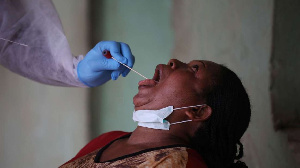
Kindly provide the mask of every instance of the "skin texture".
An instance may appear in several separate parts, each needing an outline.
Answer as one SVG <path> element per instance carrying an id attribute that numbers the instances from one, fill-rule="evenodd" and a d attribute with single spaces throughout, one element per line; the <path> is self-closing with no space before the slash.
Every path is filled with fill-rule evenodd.
<path id="1" fill-rule="evenodd" d="M 166 106 L 183 107 L 201 104 L 205 104 L 205 94 L 214 78 L 218 76 L 219 65 L 210 61 L 192 61 L 187 64 L 175 59 L 171 59 L 167 65 L 159 64 L 156 68 L 156 74 L 153 78 L 159 82 L 149 81 L 140 82 L 138 93 L 134 96 L 133 101 L 136 110 L 150 109 L 151 110 L 160 109 L 166 107 Z M 145 149 L 155 147 L 177 144 L 189 145 L 191 138 L 199 127 L 200 127 L 202 122 L 206 120 L 211 116 L 212 110 L 207 104 L 203 106 L 194 108 L 176 110 L 166 119 L 171 123 L 186 120 L 192 120 L 192 122 L 172 125 L 169 130 L 157 130 L 138 126 L 129 138 L 116 141 L 108 148 L 104 152 L 99 161 L 104 161 Z M 159 72 L 159 81 L 157 75 Z"/>

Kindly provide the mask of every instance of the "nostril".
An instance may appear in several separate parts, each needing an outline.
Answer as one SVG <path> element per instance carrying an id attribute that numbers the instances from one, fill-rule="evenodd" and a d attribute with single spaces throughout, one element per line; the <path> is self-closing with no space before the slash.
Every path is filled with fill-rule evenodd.
<path id="1" fill-rule="evenodd" d="M 168 65 L 173 69 L 177 68 L 177 60 L 175 59 L 171 59 L 170 61 L 169 59 Z"/>

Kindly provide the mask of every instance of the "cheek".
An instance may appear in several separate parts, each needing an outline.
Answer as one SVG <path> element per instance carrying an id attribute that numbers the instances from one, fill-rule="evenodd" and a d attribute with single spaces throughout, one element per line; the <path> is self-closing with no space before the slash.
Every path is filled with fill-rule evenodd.
<path id="1" fill-rule="evenodd" d="M 172 105 L 185 105 L 189 102 L 193 101 L 196 97 L 195 98 L 196 94 L 194 87 L 193 80 L 187 75 L 183 75 L 179 76 L 175 76 L 166 80 L 164 84 L 164 89 L 163 89 L 159 92 L 158 96 L 166 100 L 167 101 L 172 103 Z"/>
<path id="2" fill-rule="evenodd" d="M 168 86 L 176 92 L 185 92 L 190 90 L 194 90 L 195 77 L 194 78 L 193 74 L 187 73 L 183 73 L 181 74 L 175 75 L 167 79 Z"/>

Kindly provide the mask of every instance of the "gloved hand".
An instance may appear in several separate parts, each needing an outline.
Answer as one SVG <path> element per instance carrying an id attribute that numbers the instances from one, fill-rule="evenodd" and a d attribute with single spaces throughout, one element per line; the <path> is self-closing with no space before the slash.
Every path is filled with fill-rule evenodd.
<path id="1" fill-rule="evenodd" d="M 105 50 L 110 51 L 111 55 L 116 59 L 132 68 L 135 61 L 135 59 L 131 52 L 130 47 L 126 44 L 121 42 L 109 41 L 102 41 L 97 44 L 93 49 L 89 51 L 83 60 L 78 63 L 77 70 L 77 74 L 80 81 L 86 85 L 90 87 L 95 87 L 103 84 L 111 79 L 116 80 L 121 73 L 124 78 L 128 74 L 130 70 L 122 65 L 116 61 L 112 59 L 108 59 L 101 54 Z"/>

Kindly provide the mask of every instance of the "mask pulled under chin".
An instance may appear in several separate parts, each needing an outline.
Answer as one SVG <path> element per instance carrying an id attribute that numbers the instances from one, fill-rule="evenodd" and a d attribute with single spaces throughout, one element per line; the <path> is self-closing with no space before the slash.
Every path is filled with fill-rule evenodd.
<path id="1" fill-rule="evenodd" d="M 140 126 L 155 129 L 165 130 L 169 130 L 171 125 L 173 125 L 188 122 L 193 121 L 191 120 L 187 120 L 171 123 L 164 119 L 166 118 L 175 110 L 190 108 L 203 106 L 204 104 L 201 105 L 189 106 L 185 107 L 175 108 L 172 107 L 174 106 L 170 106 L 157 110 L 142 110 L 134 111 L 133 114 L 133 120 L 136 122 L 138 122 L 138 126 Z"/>

